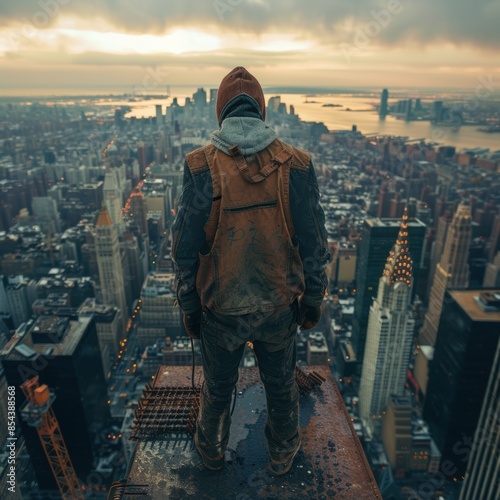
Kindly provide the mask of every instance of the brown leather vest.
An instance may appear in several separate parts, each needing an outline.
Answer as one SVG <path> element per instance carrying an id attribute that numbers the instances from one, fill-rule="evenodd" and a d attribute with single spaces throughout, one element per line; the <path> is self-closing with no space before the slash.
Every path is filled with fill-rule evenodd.
<path id="1" fill-rule="evenodd" d="M 265 149 L 256 154 L 244 157 L 236 146 L 230 150 L 232 157 L 209 145 L 185 156 L 188 166 L 193 174 L 208 167 L 212 176 L 213 200 L 210 215 L 205 228 L 206 243 L 199 253 L 200 262 L 196 283 L 202 306 L 221 314 L 238 315 L 260 311 L 280 310 L 285 308 L 303 293 L 305 287 L 303 269 L 298 246 L 295 239 L 289 203 L 289 190 L 290 168 L 309 170 L 309 154 L 297 149 L 277 139 Z"/>

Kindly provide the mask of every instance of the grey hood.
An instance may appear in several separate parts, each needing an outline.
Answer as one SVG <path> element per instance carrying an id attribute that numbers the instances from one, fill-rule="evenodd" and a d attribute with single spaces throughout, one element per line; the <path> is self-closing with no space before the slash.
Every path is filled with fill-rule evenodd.
<path id="1" fill-rule="evenodd" d="M 211 134 L 211 138 L 212 142 L 216 148 L 229 155 L 229 148 L 237 145 L 244 156 L 254 154 L 264 149 L 277 138 L 276 132 L 265 124 L 261 119 L 252 117 L 229 117 L 224 119 L 220 128 Z"/>

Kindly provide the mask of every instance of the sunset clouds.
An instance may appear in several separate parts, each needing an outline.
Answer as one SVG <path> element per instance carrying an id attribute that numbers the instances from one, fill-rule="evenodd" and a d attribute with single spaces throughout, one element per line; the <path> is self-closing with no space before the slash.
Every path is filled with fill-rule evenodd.
<path id="1" fill-rule="evenodd" d="M 172 84 L 196 83 L 205 84 L 218 82 L 226 70 L 240 64 L 258 69 L 264 85 L 291 85 L 352 86 L 408 85 L 473 87 L 477 76 L 491 74 L 500 81 L 500 64 L 498 56 L 500 45 L 500 1 L 439 0 L 317 0 L 308 2 L 301 0 L 222 0 L 218 1 L 182 0 L 106 0 L 17 0 L 0 3 L 0 88 L 25 88 L 38 82 L 42 86 L 62 87 L 78 83 L 101 86 L 134 85 L 146 66 L 159 65 L 170 68 Z"/>

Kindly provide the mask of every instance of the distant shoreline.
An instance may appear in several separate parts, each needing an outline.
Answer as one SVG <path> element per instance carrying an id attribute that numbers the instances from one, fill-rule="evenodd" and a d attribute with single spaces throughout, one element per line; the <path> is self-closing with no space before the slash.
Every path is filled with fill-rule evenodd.
<path id="1" fill-rule="evenodd" d="M 121 87 L 107 88 L 60 88 L 56 89 L 46 88 L 34 89 L 0 88 L 0 100 L 21 99 L 74 98 L 112 98 L 136 95 L 145 99 L 152 99 L 166 94 L 160 91 L 154 94 L 133 94 L 134 85 Z M 347 88 L 305 87 L 269 86 L 263 86 L 264 93 L 268 95 L 277 94 L 287 95 L 292 94 L 306 96 L 310 98 L 330 96 L 350 96 L 354 98 L 365 97 L 379 97 L 382 89 L 371 87 L 361 88 L 357 87 Z M 474 89 L 427 88 L 408 88 L 401 87 L 391 90 L 391 98 L 399 95 L 420 97 L 429 96 L 435 99 L 439 95 L 448 95 L 461 96 L 475 93 Z M 177 96 L 190 95 L 200 87 L 207 89 L 217 88 L 217 85 L 198 84 L 200 85 L 171 85 L 170 96 Z M 496 91 L 491 95 L 490 100 L 500 100 L 500 91 Z"/>

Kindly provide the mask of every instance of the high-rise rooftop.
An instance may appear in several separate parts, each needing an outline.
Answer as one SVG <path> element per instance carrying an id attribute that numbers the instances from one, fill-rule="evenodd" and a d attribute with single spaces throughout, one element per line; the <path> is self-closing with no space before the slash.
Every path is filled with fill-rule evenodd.
<path id="1" fill-rule="evenodd" d="M 339 392 L 327 366 L 310 367 L 327 380 L 309 394 L 302 395 L 300 402 L 300 419 L 302 446 L 289 473 L 281 477 L 272 476 L 267 470 L 268 457 L 264 429 L 266 417 L 265 395 L 256 368 L 241 368 L 237 397 L 225 467 L 221 472 L 205 470 L 194 447 L 191 435 L 186 432 L 176 432 L 166 435 L 138 440 L 129 468 L 127 483 L 137 485 L 150 498 L 235 498 L 242 500 L 257 498 L 305 498 L 382 499 L 380 493 Z M 148 403 L 158 414 L 168 406 L 169 401 L 161 400 L 160 391 L 166 387 L 183 387 L 188 390 L 191 386 L 191 367 L 160 366 L 152 385 L 152 395 L 157 391 L 158 396 Z M 201 370 L 197 369 L 195 380 L 198 387 L 201 383 Z"/>

